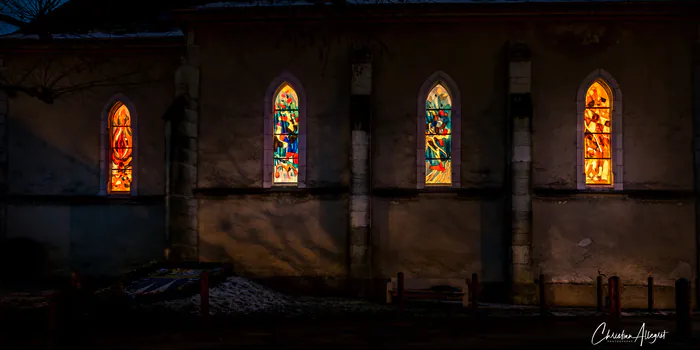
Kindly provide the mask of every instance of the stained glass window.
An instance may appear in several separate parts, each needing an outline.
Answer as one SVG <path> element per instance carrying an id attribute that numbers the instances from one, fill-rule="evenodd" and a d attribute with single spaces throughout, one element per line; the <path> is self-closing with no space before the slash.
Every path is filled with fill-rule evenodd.
<path id="1" fill-rule="evenodd" d="M 452 181 L 451 170 L 452 112 L 452 101 L 449 93 L 441 83 L 437 83 L 428 94 L 426 101 L 425 140 L 425 153 L 426 173 L 425 183 L 428 185 L 450 185 Z"/>
<path id="2" fill-rule="evenodd" d="M 274 100 L 273 109 L 274 118 L 273 123 L 273 184 L 297 184 L 299 171 L 299 152 L 298 148 L 299 124 L 299 114 L 298 97 L 296 92 L 288 83 L 284 83 L 278 90 Z"/>
<path id="3" fill-rule="evenodd" d="M 133 140 L 131 118 L 128 108 L 122 103 L 118 101 L 112 109 L 109 116 L 109 181 L 108 188 L 110 193 L 127 193 L 131 191 L 131 185 L 133 178 L 132 168 L 133 152 Z"/>
<path id="4" fill-rule="evenodd" d="M 612 147 L 611 137 L 612 131 L 612 94 L 610 89 L 604 81 L 597 80 L 588 88 L 585 99 L 586 103 L 584 114 L 584 166 L 586 185 L 609 185 L 613 182 L 611 149 Z"/>

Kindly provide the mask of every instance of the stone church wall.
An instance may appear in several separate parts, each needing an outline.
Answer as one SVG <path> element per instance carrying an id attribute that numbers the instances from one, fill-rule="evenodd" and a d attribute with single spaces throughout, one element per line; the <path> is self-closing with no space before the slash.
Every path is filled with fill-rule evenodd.
<path id="1" fill-rule="evenodd" d="M 76 93 L 59 97 L 51 105 L 20 93 L 8 100 L 8 185 L 6 235 L 7 240 L 22 238 L 38 242 L 48 252 L 51 274 L 66 275 L 71 267 L 86 275 L 114 275 L 163 256 L 164 242 L 164 158 L 163 115 L 173 99 L 173 72 L 177 64 L 177 55 L 172 53 L 138 54 L 126 52 L 116 58 L 110 54 L 111 63 L 96 70 L 70 74 L 61 84 L 71 86 L 127 74 L 134 85 L 95 87 Z M 125 95 L 136 108 L 131 112 L 135 119 L 138 188 L 136 196 L 126 199 L 100 197 L 100 133 L 102 115 L 110 100 L 117 93 Z M 31 67 L 38 58 L 51 56 L 53 66 L 42 63 L 36 65 L 35 74 L 42 74 L 48 68 L 49 79 L 55 77 L 67 67 L 75 66 L 76 53 L 42 53 L 5 55 L 5 64 L 8 72 L 20 72 Z M 16 264 L 22 264 L 22 259 L 31 257 L 20 257 Z"/>
<path id="2" fill-rule="evenodd" d="M 535 196 L 533 203 L 533 270 L 546 274 L 553 283 L 580 283 L 585 284 L 574 291 L 575 286 L 551 287 L 556 304 L 595 304 L 595 290 L 592 285 L 599 274 L 620 276 L 625 288 L 626 306 L 644 307 L 647 276 L 653 277 L 656 285 L 671 286 L 678 277 L 692 278 L 696 277 L 696 248 L 695 205 L 692 195 L 693 187 L 691 53 L 696 32 L 690 24 L 629 22 L 616 24 L 552 24 L 539 30 L 551 34 L 531 36 L 533 55 L 532 67 L 535 114 L 533 121 L 533 185 Z M 615 79 L 621 91 L 623 164 L 623 194 L 602 194 L 570 193 L 576 186 L 576 94 L 585 77 L 598 68 L 603 69 Z M 657 297 L 658 307 L 672 307 L 672 292 Z"/>
<path id="3" fill-rule="evenodd" d="M 504 284 L 509 277 L 511 255 L 506 210 L 506 137 L 507 67 L 503 50 L 508 42 L 524 41 L 532 50 L 533 142 L 533 244 L 529 254 L 535 274 L 547 274 L 557 304 L 586 304 L 596 301 L 587 294 L 598 273 L 620 276 L 625 284 L 641 285 L 649 275 L 665 286 L 677 277 L 694 277 L 696 264 L 694 204 L 689 195 L 692 185 L 690 70 L 693 28 L 681 23 L 566 23 L 482 22 L 461 24 L 407 24 L 375 25 L 373 40 L 354 38 L 374 46 L 371 142 L 372 180 L 372 279 L 387 279 L 400 270 L 413 277 L 467 277 L 473 272 L 480 273 L 485 284 Z M 310 34 L 312 27 L 285 27 L 282 36 L 275 27 L 264 28 L 250 23 L 243 34 L 239 27 L 197 27 L 202 63 L 199 185 L 200 189 L 236 189 L 237 195 L 200 195 L 200 258 L 236 262 L 241 272 L 264 276 L 308 276 L 342 280 L 347 268 L 348 203 L 350 122 L 348 115 L 350 46 L 348 35 Z M 624 185 L 622 193 L 588 194 L 577 191 L 576 156 L 577 91 L 585 78 L 596 69 L 604 69 L 616 79 L 623 94 Z M 416 192 L 415 163 L 417 93 L 427 76 L 442 70 L 456 82 L 461 94 L 462 114 L 461 193 Z M 269 83 L 282 72 L 290 72 L 303 83 L 308 102 L 308 187 L 316 190 L 290 193 L 262 192 L 262 138 L 264 94 Z M 557 283 L 583 283 L 582 289 L 569 291 Z M 636 287 L 629 286 L 630 302 L 635 302 Z"/>
<path id="4" fill-rule="evenodd" d="M 356 46 L 371 48 L 372 78 L 370 141 L 371 181 L 369 279 L 380 283 L 400 271 L 411 277 L 465 278 L 477 272 L 491 295 L 507 295 L 511 271 L 510 165 L 507 44 L 522 41 L 531 50 L 532 128 L 532 246 L 518 254 L 531 263 L 534 275 L 546 274 L 552 302 L 561 305 L 592 305 L 595 301 L 595 279 L 599 274 L 622 277 L 625 305 L 644 305 L 643 284 L 650 275 L 664 289 L 678 277 L 695 278 L 697 263 L 692 143 L 691 52 L 697 29 L 683 23 L 477 21 L 458 23 L 407 23 L 371 24 L 361 29 L 294 24 L 197 25 L 194 32 L 200 75 L 197 148 L 198 252 L 200 261 L 230 262 L 239 274 L 315 287 L 342 287 L 350 272 L 352 159 L 351 86 L 351 53 Z M 97 88 L 45 105 L 21 94 L 8 101 L 8 189 L 6 237 L 29 237 L 47 245 L 58 270 L 74 266 L 90 273 L 113 273 L 127 266 L 162 257 L 164 245 L 164 124 L 162 117 L 173 98 L 177 54 L 128 57 L 112 69 L 127 69 L 140 61 L 160 66 L 151 73 L 165 80 L 124 88 Z M 577 190 L 577 94 L 587 76 L 600 68 L 614 78 L 621 92 L 623 165 L 622 191 L 594 192 Z M 461 97 L 461 190 L 416 190 L 416 125 L 421 86 L 438 70 L 453 79 Z M 301 82 L 306 98 L 306 189 L 263 189 L 265 99 L 270 83 L 285 72 Z M 99 198 L 100 118 L 106 102 L 118 91 L 129 97 L 138 112 L 138 196 L 127 202 Z M 6 57 L 7 67 L 31 63 L 26 57 Z M 656 304 L 669 307 L 673 296 L 662 289 Z"/>

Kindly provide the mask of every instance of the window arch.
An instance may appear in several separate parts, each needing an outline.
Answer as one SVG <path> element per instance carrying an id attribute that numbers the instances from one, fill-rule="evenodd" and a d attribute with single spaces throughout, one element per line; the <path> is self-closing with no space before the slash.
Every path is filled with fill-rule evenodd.
<path id="1" fill-rule="evenodd" d="M 455 83 L 445 72 L 436 72 L 428 78 L 421 88 L 418 96 L 417 145 L 417 188 L 423 188 L 429 186 L 451 187 L 455 188 L 460 187 L 461 139 L 461 122 L 460 95 Z"/>
<path id="2" fill-rule="evenodd" d="M 265 100 L 264 180 L 263 187 L 282 186 L 304 188 L 305 184 L 306 166 L 305 162 L 306 140 L 305 126 L 306 122 L 305 96 L 303 88 L 297 79 L 288 73 L 284 73 L 273 81 L 268 88 Z"/>
<path id="3" fill-rule="evenodd" d="M 137 161 L 136 152 L 136 112 L 132 103 L 124 95 L 116 95 L 110 101 L 103 112 L 101 126 L 101 154 L 100 167 L 101 171 L 100 194 L 105 195 L 135 195 L 137 188 L 137 175 L 135 170 Z"/>
<path id="4" fill-rule="evenodd" d="M 577 189 L 622 189 L 623 164 L 622 159 L 622 105 L 620 89 L 610 74 L 600 68 L 589 75 L 579 89 L 577 101 Z"/>

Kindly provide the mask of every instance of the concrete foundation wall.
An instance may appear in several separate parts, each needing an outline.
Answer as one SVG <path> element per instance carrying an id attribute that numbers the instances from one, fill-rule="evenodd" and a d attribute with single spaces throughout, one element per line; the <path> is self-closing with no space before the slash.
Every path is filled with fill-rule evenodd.
<path id="1" fill-rule="evenodd" d="M 507 259 L 503 241 L 502 202 L 498 200 L 484 201 L 461 200 L 449 195 L 425 196 L 415 199 L 399 199 L 375 198 L 373 203 L 372 244 L 374 251 L 373 260 L 376 278 L 394 278 L 397 272 L 404 272 L 407 277 L 432 278 L 467 278 L 476 272 L 484 282 L 503 282 Z"/>
<path id="2" fill-rule="evenodd" d="M 554 282 L 566 282 L 593 283 L 599 272 L 609 277 L 616 275 L 625 283 L 644 284 L 649 276 L 654 277 L 655 284 L 672 285 L 677 278 L 694 278 L 694 266 L 696 253 L 693 218 L 695 205 L 691 202 L 673 201 L 654 202 L 628 200 L 624 198 L 579 198 L 564 200 L 535 200 L 534 234 L 533 261 L 535 270 L 551 276 Z"/>
<path id="3" fill-rule="evenodd" d="M 67 275 L 71 266 L 84 275 L 101 276 L 113 276 L 127 272 L 147 262 L 161 258 L 163 253 L 163 227 L 164 221 L 162 205 L 77 205 L 73 206 L 61 205 L 10 205 L 8 209 L 7 238 L 27 238 L 42 244 L 49 255 L 50 271 L 51 275 Z"/>
<path id="4" fill-rule="evenodd" d="M 199 247 L 201 261 L 212 262 L 231 262 L 236 272 L 245 275 L 259 277 L 281 276 L 286 277 L 344 277 L 347 273 L 347 233 L 349 225 L 347 214 L 348 197 L 334 198 L 326 198 L 268 195 L 270 196 L 243 196 L 236 198 L 218 200 L 214 199 L 199 201 L 200 236 Z"/>

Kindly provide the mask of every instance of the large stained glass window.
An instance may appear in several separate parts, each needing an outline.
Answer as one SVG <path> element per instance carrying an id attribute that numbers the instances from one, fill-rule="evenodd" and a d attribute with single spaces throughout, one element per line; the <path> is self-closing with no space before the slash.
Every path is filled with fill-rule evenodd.
<path id="1" fill-rule="evenodd" d="M 109 117 L 109 166 L 108 164 L 109 178 L 108 189 L 110 193 L 130 193 L 131 187 L 133 176 L 132 162 L 133 158 L 133 139 L 131 117 L 129 110 L 123 103 L 117 102 L 111 110 Z"/>
<path id="2" fill-rule="evenodd" d="M 584 122 L 584 168 L 586 185 L 610 185 L 613 183 L 611 142 L 612 128 L 612 94 L 610 89 L 604 81 L 599 79 L 594 82 L 587 90 L 585 99 Z"/>
<path id="3" fill-rule="evenodd" d="M 452 112 L 452 103 L 450 95 L 446 88 L 441 83 L 437 83 L 428 94 L 426 101 L 425 140 L 425 158 L 426 174 L 425 181 L 426 185 L 451 185 L 452 181 L 451 170 Z"/>
<path id="4" fill-rule="evenodd" d="M 284 83 L 278 90 L 275 97 L 272 111 L 274 115 L 273 124 L 273 183 L 295 185 L 298 183 L 299 166 L 299 152 L 298 147 L 299 125 L 299 112 L 298 97 L 296 91 L 288 83 Z"/>

